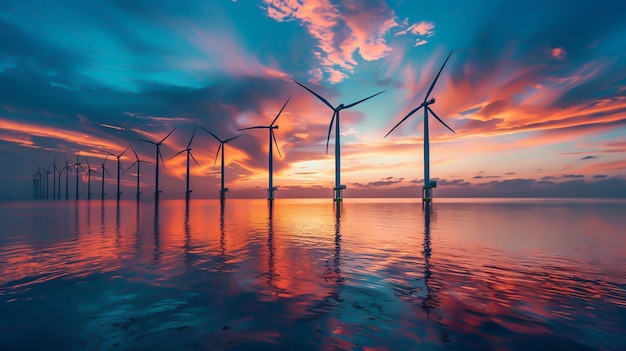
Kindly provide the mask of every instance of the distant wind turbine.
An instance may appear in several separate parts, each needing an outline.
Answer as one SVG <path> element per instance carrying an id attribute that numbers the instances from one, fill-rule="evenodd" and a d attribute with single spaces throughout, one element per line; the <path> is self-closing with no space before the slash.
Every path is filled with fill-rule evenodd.
<path id="1" fill-rule="evenodd" d="M 45 173 L 46 177 L 45 188 L 46 188 L 45 193 L 46 194 L 45 197 L 47 200 L 49 197 L 49 174 L 52 173 L 50 170 L 52 166 L 50 164 Z"/>
<path id="2" fill-rule="evenodd" d="M 115 197 L 119 200 L 122 193 L 120 191 L 120 175 L 122 171 L 121 162 L 120 157 L 127 151 L 130 146 L 130 145 L 124 149 L 121 153 L 117 155 L 110 152 L 106 152 L 110 155 L 116 157 L 117 161 L 117 197 Z"/>
<path id="3" fill-rule="evenodd" d="M 68 162 L 66 154 L 65 156 L 64 154 L 66 166 L 62 169 L 66 172 L 65 192 L 65 199 L 68 200 L 69 196 L 69 173 L 71 173 L 71 167 L 72 167 Z"/>
<path id="4" fill-rule="evenodd" d="M 186 192 L 185 196 L 186 200 L 190 200 L 190 193 L 192 192 L 190 189 L 190 158 L 192 158 L 197 165 L 201 167 L 193 155 L 191 151 L 191 144 L 195 135 L 197 128 L 198 127 L 194 128 L 194 129 L 188 144 L 186 148 L 173 155 L 170 160 L 186 151 L 187 155 L 186 164 Z"/>
<path id="5" fill-rule="evenodd" d="M 278 129 L 279 127 L 274 125 L 274 124 L 282 112 L 289 101 L 291 97 L 289 97 L 273 121 L 269 126 L 257 126 L 239 129 L 238 131 L 253 129 L 268 129 L 269 131 L 269 181 L 267 197 L 268 200 L 273 201 L 274 199 L 274 192 L 278 188 L 273 186 L 273 141 L 280 156 L 282 157 L 274 133 L 274 129 Z"/>
<path id="6" fill-rule="evenodd" d="M 86 162 L 88 166 L 87 171 L 87 176 L 88 190 L 87 199 L 90 200 L 91 198 L 91 185 L 90 183 L 91 179 L 91 175 L 92 173 L 96 173 L 96 170 L 91 168 L 91 166 L 87 158 L 85 157 Z"/>
<path id="7" fill-rule="evenodd" d="M 225 159 L 224 155 L 225 151 L 225 144 L 241 136 L 242 134 L 236 136 L 228 139 L 223 140 L 218 137 L 214 134 L 208 130 L 202 127 L 199 127 L 211 135 L 220 142 L 216 155 L 214 163 L 214 167 L 215 165 L 221 149 L 221 181 L 220 200 L 225 200 L 225 194 L 228 190 L 228 188 L 225 188 L 224 170 L 225 166 Z"/>
<path id="8" fill-rule="evenodd" d="M 341 201 L 343 197 L 342 194 L 342 190 L 346 189 L 346 186 L 341 184 L 340 179 L 341 166 L 340 159 L 340 111 L 343 109 L 347 109 L 355 106 L 363 102 L 384 92 L 384 90 L 368 97 L 348 105 L 341 104 L 336 107 L 334 107 L 324 98 L 302 84 L 296 81 L 293 81 L 314 95 L 332 110 L 333 110 L 333 115 L 330 122 L 327 140 L 326 150 L 326 154 L 328 154 L 329 140 L 333 125 L 333 121 L 335 121 L 335 179 L 334 198 L 335 201 Z"/>
<path id="9" fill-rule="evenodd" d="M 429 106 L 430 105 L 435 103 L 435 98 L 428 99 L 441 73 L 452 53 L 450 52 L 436 76 L 429 89 L 422 103 L 416 108 L 411 111 L 384 136 L 386 137 L 402 123 L 421 108 L 424 107 L 424 166 L 424 185 L 422 189 L 422 198 L 423 202 L 430 202 L 432 199 L 432 189 L 437 186 L 436 181 L 430 181 L 429 156 L 429 139 L 428 116 L 428 111 L 442 124 L 451 131 L 455 133 L 447 124 L 446 125 Z"/>
<path id="10" fill-rule="evenodd" d="M 85 169 L 82 167 L 82 163 L 79 162 L 79 159 L 80 149 L 77 154 L 76 161 L 77 162 L 73 165 L 71 165 L 76 167 L 76 200 L 80 199 L 79 198 L 79 177 L 80 169 Z"/>
<path id="11" fill-rule="evenodd" d="M 133 146 L 131 144 L 131 149 L 136 157 L 136 161 L 127 168 L 126 172 L 136 164 L 137 164 L 137 187 L 136 196 L 137 200 L 139 200 L 141 195 L 140 188 L 140 165 L 142 162 L 147 163 L 151 163 L 148 161 L 140 160 Z"/>
<path id="12" fill-rule="evenodd" d="M 53 167 L 52 171 L 53 177 L 53 199 L 56 199 L 56 180 L 57 170 L 56 161 L 56 157 L 55 155 L 53 162 Z"/>
<path id="13" fill-rule="evenodd" d="M 158 142 L 154 142 L 149 140 L 143 139 L 139 140 L 155 145 L 156 149 L 155 164 L 156 169 L 155 174 L 155 199 L 158 200 L 160 192 L 159 187 L 159 158 L 165 168 L 165 165 L 160 151 L 160 147 L 165 140 L 171 135 L 176 128 L 173 128 L 165 137 Z"/>
<path id="14" fill-rule="evenodd" d="M 105 181 L 105 173 L 111 176 L 110 172 L 106 169 L 105 164 L 110 154 L 108 152 L 107 154 L 101 165 L 102 172 L 101 179 L 101 199 L 104 200 L 105 196 L 105 187 L 104 189 Z"/>

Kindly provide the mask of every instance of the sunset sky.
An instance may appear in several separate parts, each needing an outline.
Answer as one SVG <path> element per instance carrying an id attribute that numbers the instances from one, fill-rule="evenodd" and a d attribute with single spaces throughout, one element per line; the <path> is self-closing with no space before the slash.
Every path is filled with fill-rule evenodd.
<path id="1" fill-rule="evenodd" d="M 313 0 L 211 1 L 115 0 L 100 1 L 0 0 L 0 200 L 33 198 L 32 178 L 40 167 L 47 169 L 56 156 L 57 167 L 75 162 L 78 149 L 95 167 L 101 164 L 107 152 L 120 153 L 131 143 L 142 159 L 152 161 L 140 168 L 144 198 L 154 197 L 154 147 L 138 139 L 161 140 L 173 127 L 177 128 L 161 147 L 166 168 L 162 169 L 160 187 L 165 198 L 184 198 L 185 154 L 169 159 L 186 146 L 195 126 L 202 126 L 224 139 L 236 136 L 239 128 L 269 124 L 288 98 L 292 97 L 277 122 L 276 136 L 283 158 L 275 154 L 273 183 L 280 188 L 275 197 L 331 197 L 334 183 L 334 137 L 330 139 L 329 156 L 324 151 L 332 110 L 292 81 L 297 80 L 326 97 L 333 105 L 352 103 L 385 89 L 384 93 L 341 113 L 342 182 L 348 186 L 344 197 L 420 197 L 423 174 L 422 112 L 415 114 L 384 140 L 383 136 L 410 111 L 419 105 L 449 51 L 453 53 L 432 94 L 436 101 L 431 107 L 456 133 L 452 133 L 431 117 L 431 178 L 438 179 L 437 197 L 494 197 L 549 196 L 626 197 L 626 5 L 615 1 L 529 1 L 519 4 L 496 1 Z M 268 130 L 250 130 L 226 146 L 226 186 L 230 188 L 229 197 L 264 198 L 267 186 Z M 218 198 L 221 166 L 213 163 L 219 143 L 204 131 L 198 131 L 191 146 L 200 167 L 192 163 L 191 186 L 194 198 Z M 122 176 L 123 198 L 134 198 L 136 172 L 134 166 Z M 116 163 L 109 157 L 106 192 L 114 198 Z M 100 197 L 100 175 L 92 176 L 92 193 Z M 130 150 L 121 159 L 124 169 L 135 161 Z M 86 176 L 82 174 L 80 197 L 87 196 Z M 75 173 L 70 174 L 70 198 L 74 197 Z"/>

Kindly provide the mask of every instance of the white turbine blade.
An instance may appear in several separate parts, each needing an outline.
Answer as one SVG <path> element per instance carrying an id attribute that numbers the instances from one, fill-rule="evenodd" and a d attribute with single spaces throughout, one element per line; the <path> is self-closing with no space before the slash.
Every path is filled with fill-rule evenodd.
<path id="1" fill-rule="evenodd" d="M 224 139 L 223 143 L 228 143 L 228 142 L 233 140 L 243 135 L 244 134 L 240 134 L 236 136 L 225 140 Z"/>
<path id="2" fill-rule="evenodd" d="M 172 131 L 171 131 L 162 139 L 161 140 L 159 143 L 160 144 L 164 142 L 174 131 L 177 128 L 173 128 Z"/>
<path id="3" fill-rule="evenodd" d="M 323 102 L 330 108 L 334 110 L 335 108 L 324 98 L 313 91 L 302 84 L 294 80 L 294 82 L 307 90 L 314 95 Z"/>
<path id="4" fill-rule="evenodd" d="M 198 166 L 199 167 L 201 168 L 201 166 L 198 162 L 194 156 L 191 152 L 190 150 L 189 153 L 189 154 L 194 161 Z"/>
<path id="5" fill-rule="evenodd" d="M 452 129 L 440 118 L 435 113 L 431 108 L 427 107 L 428 111 L 441 123 L 447 128 L 454 133 L 457 133 Z"/>
<path id="6" fill-rule="evenodd" d="M 192 135 L 188 144 L 187 148 L 190 148 L 192 142 L 196 132 L 197 128 L 196 126 L 193 131 Z"/>
<path id="7" fill-rule="evenodd" d="M 384 90 L 380 92 L 379 92 L 364 99 L 358 101 L 354 103 L 344 106 L 344 109 L 350 108 L 367 100 L 385 92 L 385 90 Z"/>
<path id="8" fill-rule="evenodd" d="M 211 135 L 217 140 L 221 143 L 222 143 L 222 140 L 213 133 L 205 128 L 203 127 L 199 127 Z"/>
<path id="9" fill-rule="evenodd" d="M 385 138 L 402 123 L 413 114 L 423 107 L 425 105 L 420 105 L 420 106 L 414 109 L 408 114 L 399 122 L 383 137 Z"/>
<path id="10" fill-rule="evenodd" d="M 333 115 L 330 122 L 328 134 L 327 138 L 326 153 L 327 154 L 328 154 L 329 142 L 330 137 L 333 125 L 334 120 L 337 113 L 337 111 L 336 110 L 333 114 Z"/>
<path id="11" fill-rule="evenodd" d="M 218 147 L 214 163 L 214 167 L 215 166 L 219 155 L 220 150 L 223 146 L 223 143 L 220 143 L 219 147 Z"/>
<path id="12" fill-rule="evenodd" d="M 273 126 L 276 121 L 277 120 L 284 109 L 289 101 L 290 101 L 291 97 L 289 97 L 273 121 L 270 125 L 270 127 Z"/>
<path id="13" fill-rule="evenodd" d="M 278 145 L 277 142 L 274 132 L 272 129 L 270 129 L 272 138 L 273 138 L 274 143 L 278 152 L 280 157 L 282 158 L 282 154 L 281 153 Z"/>
<path id="14" fill-rule="evenodd" d="M 424 102 L 428 99 L 439 77 L 442 71 L 450 57 L 452 53 L 453 52 L 450 52 L 439 71 L 429 89 L 425 97 Z"/>

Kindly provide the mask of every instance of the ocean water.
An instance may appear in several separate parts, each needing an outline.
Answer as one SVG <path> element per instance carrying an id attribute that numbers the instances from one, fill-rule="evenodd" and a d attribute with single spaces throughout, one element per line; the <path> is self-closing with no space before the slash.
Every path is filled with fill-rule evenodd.
<path id="1" fill-rule="evenodd" d="M 425 210 L 417 200 L 379 199 L 348 199 L 337 209 L 330 199 L 302 200 L 277 199 L 271 208 L 265 200 L 228 199 L 222 207 L 217 200 L 192 200 L 187 204 L 183 201 L 49 201 L 0 203 L 0 350 L 530 350 L 626 350 L 626 200 L 534 199 L 439 200 Z"/>

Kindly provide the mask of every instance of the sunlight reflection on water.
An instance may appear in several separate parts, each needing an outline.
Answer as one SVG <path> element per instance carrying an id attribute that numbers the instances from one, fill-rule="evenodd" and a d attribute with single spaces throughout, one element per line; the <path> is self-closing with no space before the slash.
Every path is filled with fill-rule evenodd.
<path id="1" fill-rule="evenodd" d="M 219 201 L 205 200 L 152 202 L 112 201 L 0 203 L 2 230 L 0 241 L 0 349 L 83 348 L 124 349 L 157 347 L 161 349 L 240 349 L 281 347 L 299 349 L 527 349 L 617 349 L 626 347 L 622 326 L 626 324 L 626 245 L 624 201 L 507 200 L 447 200 L 436 203 L 428 216 L 417 201 L 349 199 L 339 210 L 325 200 L 278 200 L 272 209 L 265 200 L 231 200 L 221 207 Z"/>

